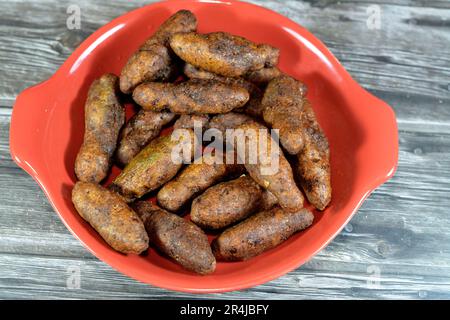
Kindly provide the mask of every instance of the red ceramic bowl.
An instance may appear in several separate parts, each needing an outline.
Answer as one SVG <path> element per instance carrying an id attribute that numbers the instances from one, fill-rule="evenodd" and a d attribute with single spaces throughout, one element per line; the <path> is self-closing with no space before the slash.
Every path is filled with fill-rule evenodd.
<path id="1" fill-rule="evenodd" d="M 101 28 L 84 41 L 50 79 L 24 91 L 18 96 L 12 114 L 10 134 L 10 146 L 13 159 L 39 183 L 57 213 L 68 228 L 95 256 L 127 275 L 143 282 L 169 289 L 194 293 L 221 292 L 247 288 L 276 278 L 300 266 L 330 242 L 350 219 L 370 193 L 394 174 L 398 155 L 398 140 L 395 114 L 389 106 L 360 87 L 350 76 L 325 46 L 309 32 L 286 17 L 261 7 L 246 3 L 231 1 L 175 1 L 156 3 L 133 11 L 114 20 Z M 285 72 L 305 82 L 309 88 L 308 97 L 312 102 L 320 123 L 329 139 L 331 152 L 333 199 L 329 208 L 322 213 L 316 212 L 313 226 L 291 238 L 280 246 L 246 262 L 218 263 L 216 273 L 206 276 L 200 276 L 187 272 L 151 248 L 146 256 L 123 255 L 112 250 L 76 212 L 71 202 L 71 191 L 75 182 L 74 161 L 82 141 L 84 124 L 84 104 L 91 81 L 104 73 L 111 72 L 118 74 L 132 52 L 170 15 L 181 9 L 189 9 L 198 16 L 200 32 L 224 31 L 243 36 L 257 42 L 268 43 L 281 49 L 280 68 Z"/>

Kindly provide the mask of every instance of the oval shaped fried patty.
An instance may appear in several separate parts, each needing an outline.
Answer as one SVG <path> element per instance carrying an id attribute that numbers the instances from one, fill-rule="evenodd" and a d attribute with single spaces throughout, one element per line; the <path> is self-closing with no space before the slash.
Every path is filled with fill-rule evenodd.
<path id="1" fill-rule="evenodd" d="M 212 80 L 206 80 L 194 79 L 179 84 L 165 83 L 158 83 L 154 82 L 141 84 L 133 91 L 133 98 L 135 102 L 145 109 L 155 111 L 169 110 L 174 113 L 180 114 L 225 113 L 245 105 L 249 99 L 249 92 L 244 88 L 235 84 L 227 84 Z"/>
<path id="2" fill-rule="evenodd" d="M 249 176 L 242 176 L 237 179 L 220 183 L 208 189 L 194 200 L 192 204 L 190 216 L 192 221 L 200 227 L 208 229 L 221 229 L 244 219 L 259 209 L 263 209 L 261 205 L 271 205 L 263 203 L 263 198 L 266 191 L 261 187 Z"/>
<path id="3" fill-rule="evenodd" d="M 116 148 L 119 132 L 125 120 L 125 112 L 117 97 L 118 85 L 118 77 L 112 74 L 106 74 L 93 82 L 89 90 L 87 100 L 85 106 L 85 127 L 84 140 L 75 161 L 75 172 L 78 179 L 82 181 L 93 182 L 100 182 L 105 178 L 109 170 L 111 163 L 111 159 Z"/>
<path id="4" fill-rule="evenodd" d="M 154 245 L 160 250 L 188 270 L 195 272 L 202 275 L 211 273 L 215 270 L 216 264 L 215 258 L 212 253 L 206 234 L 199 228 L 191 222 L 184 219 L 174 214 L 168 212 L 148 202 L 140 201 L 133 205 L 134 208 L 144 222 L 147 231 L 150 239 L 150 243 Z"/>
<path id="5" fill-rule="evenodd" d="M 133 253 L 138 254 L 147 249 L 149 240 L 143 224 L 135 212 L 124 202 L 120 196 L 109 190 L 97 184 L 86 182 L 77 182 L 74 187 L 72 193 L 72 200 L 74 205 L 80 216 L 90 224 L 112 248 L 123 253 Z"/>
<path id="6" fill-rule="evenodd" d="M 214 240 L 212 245 L 214 254 L 217 260 L 236 261 L 249 259 L 277 246 L 297 232 L 306 228 L 312 224 L 314 217 L 312 213 L 306 209 L 295 212 L 285 212 L 279 206 L 275 208 L 255 214 L 242 222 L 226 230 Z"/>

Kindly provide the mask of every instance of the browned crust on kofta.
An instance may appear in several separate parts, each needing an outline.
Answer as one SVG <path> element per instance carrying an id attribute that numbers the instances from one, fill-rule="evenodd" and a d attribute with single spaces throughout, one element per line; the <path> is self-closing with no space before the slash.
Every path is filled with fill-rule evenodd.
<path id="1" fill-rule="evenodd" d="M 244 114 L 231 112 L 229 113 L 217 115 L 212 118 L 211 119 L 209 123 L 209 128 L 213 128 L 225 133 L 227 129 L 234 129 L 238 126 L 246 122 L 254 120 L 252 118 Z"/>
<path id="2" fill-rule="evenodd" d="M 245 114 L 234 112 L 229 112 L 229 113 L 217 115 L 211 118 L 208 127 L 209 131 L 207 132 L 209 133 L 222 142 L 226 142 L 226 138 L 227 134 L 233 132 L 231 130 L 248 121 L 255 121 L 251 117 Z M 226 131 L 230 128 L 230 132 Z"/>
<path id="3" fill-rule="evenodd" d="M 173 55 L 169 46 L 169 40 L 172 35 L 176 33 L 191 32 L 196 30 L 197 26 L 197 21 L 195 16 L 189 10 L 180 10 L 164 22 L 158 29 L 155 34 L 148 39 L 130 58 L 122 70 L 120 78 L 120 87 L 122 92 L 127 93 L 131 93 L 138 84 L 147 81 L 167 81 L 174 77 L 177 67 Z"/>
<path id="4" fill-rule="evenodd" d="M 240 78 L 233 78 L 227 77 L 195 67 L 189 63 L 186 63 L 183 70 L 185 75 L 190 78 L 205 79 L 215 80 L 220 81 L 230 81 L 230 79 L 242 79 L 255 85 L 261 87 L 267 85 L 270 81 L 279 76 L 283 73 L 276 67 L 268 67 L 253 71 L 251 71 L 244 75 Z"/>
<path id="5" fill-rule="evenodd" d="M 277 77 L 281 75 L 283 73 L 276 67 L 268 67 L 258 70 L 250 72 L 243 76 L 246 80 L 259 86 L 263 86 L 267 85 L 270 81 Z"/>
<path id="6" fill-rule="evenodd" d="M 113 249 L 123 253 L 131 253 L 138 254 L 144 251 L 148 248 L 148 237 L 142 222 L 135 212 L 115 193 L 99 185 L 92 183 L 79 181 L 75 185 L 72 191 L 72 201 L 77 211 L 83 219 L 87 221 Z"/>
<path id="7" fill-rule="evenodd" d="M 277 64 L 279 55 L 279 49 L 270 46 L 266 44 L 256 44 L 242 37 L 223 32 L 217 32 L 206 34 L 199 34 L 194 32 L 174 34 L 171 38 L 170 45 L 174 52 L 184 61 L 204 70 L 228 77 L 238 77 L 246 74 L 249 72 L 261 69 L 265 67 L 271 67 Z"/>
<path id="8" fill-rule="evenodd" d="M 320 210 L 324 210 L 330 203 L 332 195 L 331 179 L 330 156 L 328 141 L 316 118 L 315 114 L 308 100 L 305 100 L 303 108 L 302 119 L 302 126 L 304 134 L 304 146 L 297 156 L 297 170 L 300 182 L 308 200 L 313 206 Z"/>
<path id="9" fill-rule="evenodd" d="M 179 129 L 185 133 L 178 136 L 169 135 L 157 138 L 152 141 L 132 159 L 129 163 L 115 179 L 111 185 L 110 188 L 123 196 L 128 202 L 141 197 L 147 193 L 156 189 L 172 179 L 183 165 L 182 161 L 173 161 L 173 156 L 183 156 L 184 149 L 191 151 L 188 156 L 192 159 L 196 142 L 196 138 L 194 132 L 189 129 Z"/>
<path id="10" fill-rule="evenodd" d="M 259 210 L 263 211 L 268 210 L 272 208 L 276 205 L 278 204 L 278 200 L 271 192 L 267 190 L 263 190 L 263 193 L 261 199 Z"/>
<path id="11" fill-rule="evenodd" d="M 120 88 L 123 93 L 128 94 L 132 93 L 135 87 L 144 82 L 149 81 L 168 81 L 176 76 L 176 65 L 173 63 L 169 53 L 169 49 L 160 44 L 154 44 L 143 49 L 140 49 L 131 56 L 122 70 L 120 78 Z"/>
<path id="12" fill-rule="evenodd" d="M 264 119 L 272 128 L 279 130 L 279 136 L 281 144 L 290 154 L 297 155 L 296 174 L 298 174 L 301 185 L 310 203 L 319 210 L 323 210 L 331 201 L 331 185 L 330 158 L 328 141 L 316 118 L 310 103 L 305 97 L 306 87 L 300 82 L 288 76 L 283 75 L 272 80 L 267 87 L 262 103 L 265 108 L 263 113 Z"/>
<path id="13" fill-rule="evenodd" d="M 302 149 L 304 144 L 302 125 L 303 98 L 306 93 L 306 87 L 300 82 L 288 76 L 283 75 L 272 80 L 267 87 L 262 100 L 262 105 L 264 109 L 263 114 L 265 122 L 275 129 L 279 129 L 280 142 L 287 152 L 295 155 Z"/>
<path id="14" fill-rule="evenodd" d="M 129 120 L 121 132 L 118 147 L 116 153 L 116 158 L 121 165 L 125 165 L 129 163 L 148 143 L 159 135 L 164 125 L 169 123 L 174 119 L 175 114 L 168 112 L 156 112 L 144 110 L 140 110 Z"/>
<path id="15" fill-rule="evenodd" d="M 232 261 L 237 261 L 249 259 L 277 246 L 285 241 L 295 233 L 308 227 L 312 224 L 314 217 L 312 213 L 305 208 L 296 212 L 287 212 L 278 207 L 276 207 L 270 210 L 259 212 L 240 223 L 226 230 L 213 241 L 212 246 L 214 254 L 217 260 Z"/>
<path id="16" fill-rule="evenodd" d="M 234 84 L 227 84 L 212 80 L 205 80 L 195 79 L 177 84 L 167 83 L 145 83 L 138 86 L 133 93 L 133 100 L 145 109 L 155 111 L 169 110 L 174 113 L 181 114 L 226 113 L 236 108 L 244 106 L 249 99 L 249 94 L 247 90 L 241 86 Z"/>
<path id="17" fill-rule="evenodd" d="M 164 208 L 172 212 L 176 212 L 183 208 L 190 199 L 214 184 L 228 177 L 234 177 L 245 172 L 243 165 L 234 163 L 230 164 L 226 164 L 223 155 L 219 154 L 217 156 L 223 158 L 219 161 L 216 157 L 215 153 L 208 153 L 203 155 L 201 159 L 196 159 L 197 163 L 193 163 L 189 165 L 174 179 L 163 186 L 157 194 L 158 203 Z"/>
<path id="18" fill-rule="evenodd" d="M 234 78 L 221 76 L 195 67 L 187 63 L 184 68 L 184 72 L 188 77 L 192 79 L 213 80 L 221 82 L 228 84 L 234 84 L 244 88 L 249 92 L 249 99 L 245 106 L 239 108 L 235 108 L 232 112 L 242 112 L 254 117 L 262 118 L 262 114 L 263 110 L 261 102 L 263 95 L 261 89 L 252 83 L 242 78 Z"/>
<path id="19" fill-rule="evenodd" d="M 298 101 L 305 97 L 307 93 L 307 89 L 306 85 L 299 81 L 287 75 L 283 74 L 271 81 L 266 88 L 264 99 L 266 105 L 272 105 L 280 103 L 283 103 L 283 99 L 286 102 Z"/>
<path id="20" fill-rule="evenodd" d="M 242 78 L 227 78 L 226 83 L 233 83 L 246 89 L 249 93 L 249 99 L 247 103 L 243 107 L 234 109 L 233 112 L 239 112 L 244 113 L 256 118 L 262 118 L 262 113 L 263 111 L 261 101 L 262 101 L 263 93 L 258 87 Z"/>
<path id="21" fill-rule="evenodd" d="M 85 125 L 84 140 L 75 160 L 75 173 L 78 179 L 82 181 L 93 182 L 101 182 L 107 175 L 111 165 L 111 159 L 116 148 L 119 132 L 125 121 L 125 113 L 123 108 L 118 99 L 117 93 L 118 89 L 118 77 L 112 74 L 106 74 L 95 80 L 90 87 L 85 107 Z"/>
<path id="22" fill-rule="evenodd" d="M 216 262 L 206 235 L 203 231 L 191 222 L 176 215 L 168 212 L 149 202 L 139 201 L 132 205 L 133 207 L 143 220 L 150 239 L 150 243 L 157 247 L 161 251 L 174 260 L 186 269 L 203 275 L 210 274 L 215 270 Z"/>
<path id="23" fill-rule="evenodd" d="M 204 131 L 207 127 L 209 122 L 209 116 L 200 114 L 199 115 L 195 114 L 182 114 L 177 120 L 172 128 L 177 129 L 194 129 L 196 126 Z"/>
<path id="24" fill-rule="evenodd" d="M 191 220 L 200 227 L 207 229 L 221 229 L 244 219 L 258 210 L 261 210 L 264 206 L 268 206 L 273 199 L 266 195 L 264 189 L 260 186 L 249 176 L 242 176 L 234 180 L 223 182 L 211 187 L 193 201 L 190 214 Z"/>
<path id="25" fill-rule="evenodd" d="M 270 191 L 277 198 L 280 205 L 284 210 L 291 212 L 296 212 L 302 208 L 304 199 L 294 180 L 292 169 L 289 163 L 286 159 L 282 151 L 272 138 L 267 128 L 261 124 L 254 121 L 249 121 L 237 126 L 242 131 L 236 131 L 237 141 L 245 141 L 245 148 L 237 148 L 237 152 L 240 158 L 244 163 L 246 170 L 255 181 L 264 188 Z M 259 147 L 264 144 L 268 147 L 264 153 Z M 257 151 L 257 154 L 252 157 L 251 150 Z M 252 140 L 252 132 L 257 135 Z M 265 144 L 259 139 L 266 139 Z"/>
<path id="26" fill-rule="evenodd" d="M 186 76 L 191 79 L 215 80 L 218 81 L 226 82 L 230 79 L 239 79 L 237 78 L 231 78 L 219 75 L 196 67 L 188 63 L 185 63 L 183 71 Z"/>

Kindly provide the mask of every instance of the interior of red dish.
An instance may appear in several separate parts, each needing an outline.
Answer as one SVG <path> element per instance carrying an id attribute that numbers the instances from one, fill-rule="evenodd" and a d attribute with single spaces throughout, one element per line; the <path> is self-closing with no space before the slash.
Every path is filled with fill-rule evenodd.
<path id="1" fill-rule="evenodd" d="M 16 158 L 40 183 L 69 229 L 97 256 L 119 270 L 137 279 L 167 288 L 193 292 L 222 291 L 243 288 L 264 282 L 288 271 L 303 263 L 330 241 L 344 225 L 372 189 L 392 175 L 396 164 L 396 136 L 395 119 L 389 107 L 363 90 L 356 84 L 318 40 L 313 37 L 305 30 L 286 18 L 262 8 L 242 3 L 210 3 L 190 1 L 171 1 L 148 6 L 121 17 L 99 30 L 84 43 L 77 50 L 51 80 L 39 87 L 40 95 L 28 95 L 42 105 L 41 114 L 32 116 L 41 118 L 40 131 L 31 135 L 37 140 L 33 147 L 37 156 L 26 159 L 21 158 L 18 143 L 11 142 Z M 218 263 L 216 272 L 208 276 L 200 276 L 187 272 L 152 249 L 142 256 L 126 256 L 112 250 L 76 212 L 71 202 L 71 191 L 75 181 L 74 170 L 74 161 L 82 141 L 84 126 L 84 105 L 88 89 L 92 81 L 104 73 L 111 72 L 118 74 L 132 52 L 170 15 L 181 8 L 191 9 L 199 19 L 199 32 L 225 31 L 246 37 L 254 41 L 268 43 L 281 49 L 280 69 L 308 85 L 308 97 L 312 102 L 320 123 L 329 139 L 331 152 L 333 199 L 329 208 L 322 212 L 315 212 L 315 225 L 296 235 L 277 248 L 248 261 L 232 263 Z M 119 169 L 115 167 L 109 180 L 118 173 Z M 127 105 L 129 115 L 133 112 L 132 105 Z M 18 116 L 12 120 L 18 122 Z"/>

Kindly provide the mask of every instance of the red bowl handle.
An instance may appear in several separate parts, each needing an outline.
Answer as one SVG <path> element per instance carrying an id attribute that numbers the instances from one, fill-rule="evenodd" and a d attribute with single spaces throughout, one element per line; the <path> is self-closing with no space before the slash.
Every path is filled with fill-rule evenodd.
<path id="1" fill-rule="evenodd" d="M 372 189 L 374 189 L 392 177 L 397 169 L 399 144 L 398 143 L 398 128 L 395 113 L 392 107 L 363 89 L 366 95 L 371 97 L 366 100 L 369 104 L 364 111 L 366 112 L 365 123 L 367 138 L 370 143 L 366 146 L 371 149 L 368 153 L 372 157 L 366 160 L 371 166 L 371 170 L 366 171 L 368 175 L 367 180 L 372 182 Z"/>
<path id="2" fill-rule="evenodd" d="M 54 104 L 54 88 L 50 85 L 51 79 L 22 91 L 17 97 L 13 108 L 10 126 L 10 150 L 12 158 L 15 162 L 32 176 L 36 178 L 38 174 L 43 172 L 43 161 L 35 161 L 42 158 L 42 149 L 45 140 L 46 129 L 49 117 L 44 117 L 40 114 L 51 112 Z"/>

